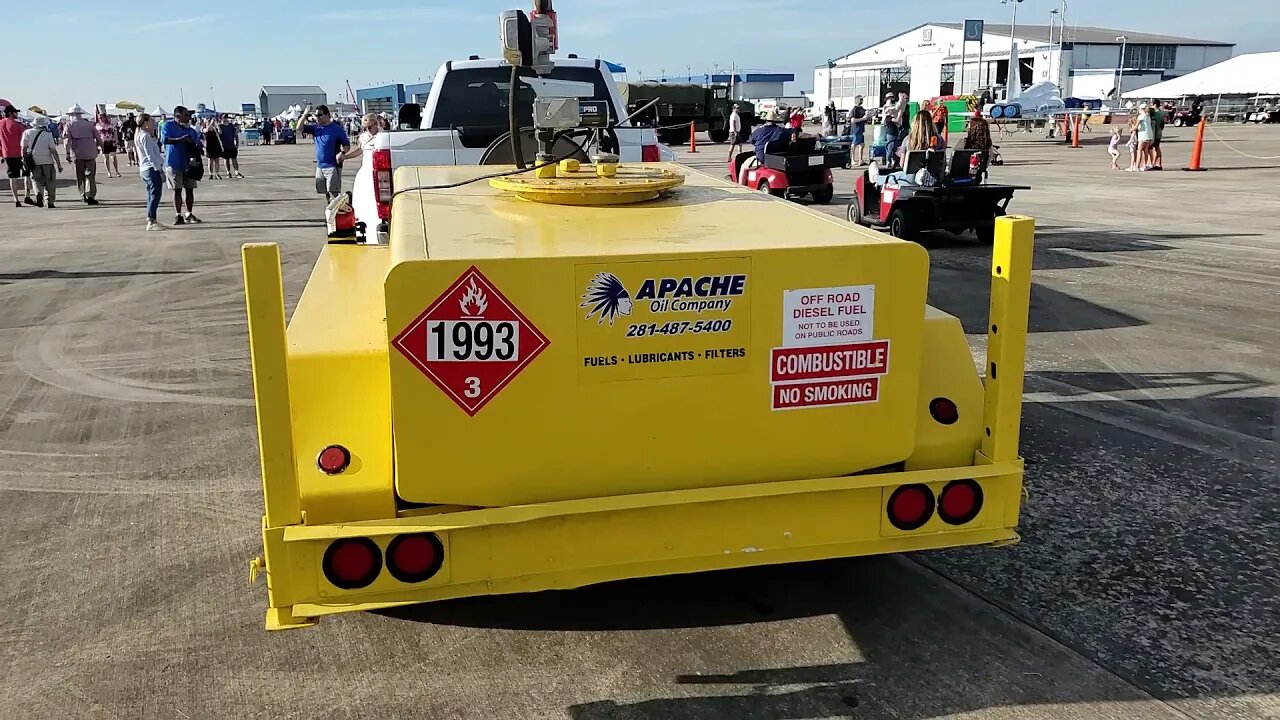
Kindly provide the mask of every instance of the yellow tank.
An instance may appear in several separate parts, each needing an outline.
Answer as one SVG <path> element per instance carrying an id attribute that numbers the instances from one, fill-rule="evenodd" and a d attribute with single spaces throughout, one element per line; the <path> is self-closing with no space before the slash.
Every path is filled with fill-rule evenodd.
<path id="1" fill-rule="evenodd" d="M 250 567 L 268 572 L 268 629 L 299 627 L 327 614 L 472 595 L 573 587 L 608 580 L 812 559 L 1015 541 L 1023 477 L 1017 449 L 1033 222 L 1005 217 L 997 225 L 987 380 L 979 378 L 958 319 L 926 305 L 928 258 L 923 248 L 674 165 L 647 167 L 659 177 L 683 176 L 684 183 L 655 200 L 624 205 L 541 202 L 519 182 L 473 183 L 450 189 L 403 192 L 393 202 L 390 246 L 326 245 L 286 330 L 275 246 L 246 245 L 244 260 L 264 484 L 264 553 Z M 479 176 L 491 167 L 410 167 L 397 170 L 394 188 L 446 185 Z M 635 175 L 624 165 L 610 182 Z"/>

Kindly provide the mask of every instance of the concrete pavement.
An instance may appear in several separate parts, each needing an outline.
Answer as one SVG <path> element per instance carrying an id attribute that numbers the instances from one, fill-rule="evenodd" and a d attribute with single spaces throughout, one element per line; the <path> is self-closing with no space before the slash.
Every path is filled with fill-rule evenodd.
<path id="1" fill-rule="evenodd" d="M 312 193 L 309 146 L 245 148 L 241 160 L 249 180 L 203 182 L 196 211 L 207 223 L 163 233 L 142 232 L 142 184 L 130 175 L 103 183 L 98 209 L 67 201 L 57 210 L 0 208 L 0 548 L 0 706 L 13 718 L 911 718 L 1271 718 L 1280 716 L 1280 605 L 1275 458 L 1280 251 L 1280 161 L 1253 161 L 1210 146 L 1207 173 L 1110 173 L 1102 145 L 1072 151 L 1036 138 L 1002 139 L 1008 163 L 995 178 L 1034 186 L 1010 206 L 1039 223 L 1024 429 L 1029 489 L 1019 546 L 821 563 L 619 583 L 567 592 L 458 601 L 325 619 L 318 628 L 270 635 L 261 630 L 265 591 L 247 585 L 246 561 L 259 551 L 260 494 L 238 260 L 242 242 L 269 240 L 282 244 L 288 302 L 295 301 L 323 241 L 322 202 Z M 980 334 L 985 326 L 988 251 L 968 238 L 927 237 L 932 259 L 931 300 Z M 1226 126 L 1218 131 L 1253 155 L 1280 155 L 1280 131 Z M 722 146 L 704 145 L 692 163 L 720 172 Z M 1165 143 L 1168 158 L 1187 154 L 1185 130 Z M 833 214 L 853 175 L 840 170 Z"/>

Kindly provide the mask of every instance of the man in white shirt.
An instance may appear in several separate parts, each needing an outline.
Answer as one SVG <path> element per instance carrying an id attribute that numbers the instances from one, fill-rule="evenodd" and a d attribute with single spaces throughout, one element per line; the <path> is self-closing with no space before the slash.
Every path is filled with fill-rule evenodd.
<path id="1" fill-rule="evenodd" d="M 63 170 L 49 127 L 50 119 L 42 116 L 35 119 L 34 127 L 24 131 L 21 141 L 23 155 L 31 155 L 35 162 L 29 179 L 35 188 L 36 196 L 35 205 L 39 207 L 44 206 L 44 195 L 48 195 L 48 208 L 55 208 L 56 182 L 57 174 Z"/>
<path id="2" fill-rule="evenodd" d="M 732 161 L 735 156 L 735 147 L 739 153 L 742 148 L 742 122 L 739 113 L 739 105 L 734 103 L 729 118 L 729 140 L 730 144 L 729 153 L 729 160 Z"/>

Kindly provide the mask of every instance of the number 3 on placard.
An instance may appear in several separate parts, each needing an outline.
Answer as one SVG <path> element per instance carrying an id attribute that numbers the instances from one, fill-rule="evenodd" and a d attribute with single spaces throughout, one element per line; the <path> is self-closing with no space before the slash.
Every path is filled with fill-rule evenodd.
<path id="1" fill-rule="evenodd" d="M 481 393 L 480 380 L 478 377 L 471 376 L 473 377 L 467 377 L 465 381 L 467 385 L 466 389 L 464 392 L 465 396 L 469 398 L 475 398 L 479 397 Z"/>

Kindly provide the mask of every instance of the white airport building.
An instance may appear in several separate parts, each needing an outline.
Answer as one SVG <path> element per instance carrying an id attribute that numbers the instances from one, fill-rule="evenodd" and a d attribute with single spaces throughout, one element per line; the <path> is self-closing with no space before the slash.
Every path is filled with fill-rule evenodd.
<path id="1" fill-rule="evenodd" d="M 815 69 L 813 100 L 819 106 L 833 100 L 839 108 L 852 107 L 854 97 L 862 94 L 866 106 L 880 105 L 886 92 L 907 92 L 913 102 L 943 95 L 972 93 L 979 88 L 998 88 L 992 95 L 1003 98 L 1010 65 L 1011 25 L 986 24 L 978 41 L 965 42 L 963 23 L 927 23 L 833 60 Z M 1186 74 L 1231 58 L 1234 44 L 1106 28 L 1038 25 L 1017 24 L 1012 33 L 1016 42 L 1020 86 L 1024 89 L 1034 83 L 1052 81 L 1061 88 L 1063 97 L 1105 98 L 1113 94 L 1120 80 L 1124 92 Z"/>

